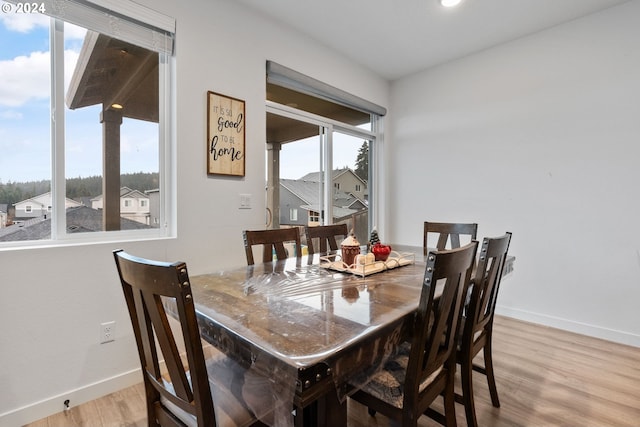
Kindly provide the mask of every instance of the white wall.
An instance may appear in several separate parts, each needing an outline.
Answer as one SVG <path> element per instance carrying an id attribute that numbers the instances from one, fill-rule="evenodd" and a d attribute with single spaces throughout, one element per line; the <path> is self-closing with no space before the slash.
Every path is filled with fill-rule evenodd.
<path id="1" fill-rule="evenodd" d="M 270 59 L 383 106 L 388 105 L 388 83 L 362 68 L 308 39 L 259 16 L 228 0 L 190 0 L 188 4 L 167 0 L 146 0 L 138 2 L 177 19 L 176 53 L 177 57 L 177 142 L 178 238 L 160 241 L 0 251 L 0 270 L 3 276 L 0 303 L 0 425 L 14 427 L 62 410 L 66 398 L 74 405 L 140 381 L 135 344 L 111 252 L 120 247 L 142 256 L 164 260 L 182 260 L 187 262 L 191 274 L 245 263 L 241 234 L 243 228 L 263 228 L 265 215 L 265 60 Z M 246 100 L 246 176 L 242 178 L 208 178 L 206 172 L 206 94 L 209 90 Z M 99 345 L 99 324 L 111 320 L 117 321 L 115 342 Z M 252 210 L 237 210 L 240 193 L 253 194 Z"/>
<path id="2" fill-rule="evenodd" d="M 480 238 L 514 232 L 510 253 L 516 257 L 514 274 L 503 282 L 498 309 L 501 313 L 640 347 L 640 234 L 638 185 L 640 181 L 640 26 L 640 2 L 631 2 L 393 82 L 391 95 L 392 127 L 389 133 L 389 182 L 388 223 L 393 242 L 421 246 L 422 221 L 478 222 Z"/>

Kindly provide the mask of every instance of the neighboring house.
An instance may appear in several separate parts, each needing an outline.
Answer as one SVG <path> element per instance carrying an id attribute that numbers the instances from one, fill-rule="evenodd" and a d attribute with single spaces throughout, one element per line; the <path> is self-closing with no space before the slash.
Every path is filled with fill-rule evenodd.
<path id="1" fill-rule="evenodd" d="M 147 195 L 137 190 L 133 190 L 127 187 L 122 187 L 120 190 L 120 213 L 121 217 L 142 223 L 142 224 L 151 225 L 150 214 L 150 197 Z M 103 196 L 99 195 L 91 200 L 91 207 L 94 209 L 99 210 L 103 209 Z"/>
<path id="2" fill-rule="evenodd" d="M 145 191 L 145 193 L 149 199 L 149 206 L 150 218 L 149 225 L 156 227 L 160 226 L 160 189 L 154 189 Z"/>
<path id="3" fill-rule="evenodd" d="M 3 228 L 7 226 L 8 214 L 8 205 L 6 204 L 0 204 L 0 228 Z"/>
<path id="4" fill-rule="evenodd" d="M 25 221 L 33 218 L 37 218 L 41 217 L 46 218 L 50 216 L 52 208 L 52 195 L 50 191 L 41 195 L 18 202 L 14 204 L 15 209 L 14 220 L 16 222 Z M 65 209 L 81 206 L 81 203 L 65 197 Z"/>
<path id="5" fill-rule="evenodd" d="M 302 180 L 280 179 L 280 225 L 287 225 L 309 226 L 319 225 L 322 221 L 322 210 L 320 200 L 320 189 L 318 181 Z M 333 198 L 333 220 L 346 217 L 368 208 L 367 203 L 352 194 L 339 190 L 334 185 Z M 313 178 L 312 174 L 308 174 L 309 177 Z"/>
<path id="6" fill-rule="evenodd" d="M 43 240 L 50 239 L 51 235 L 51 217 L 50 215 L 45 219 L 44 217 L 32 219 L 19 224 L 15 224 L 0 230 L 0 241 L 14 241 Z M 103 230 L 102 211 L 85 206 L 75 206 L 66 210 L 67 229 L 67 233 L 98 232 Z M 142 223 L 125 218 L 121 218 L 120 224 L 122 230 L 146 229 L 150 227 Z"/>
<path id="7" fill-rule="evenodd" d="M 368 193 L 367 182 L 363 180 L 355 174 L 355 172 L 349 168 L 343 168 L 341 169 L 337 169 L 332 172 L 332 182 L 334 189 L 349 194 L 351 194 L 361 200 L 368 200 Z M 314 172 L 303 176 L 300 180 L 320 182 L 321 172 Z"/>

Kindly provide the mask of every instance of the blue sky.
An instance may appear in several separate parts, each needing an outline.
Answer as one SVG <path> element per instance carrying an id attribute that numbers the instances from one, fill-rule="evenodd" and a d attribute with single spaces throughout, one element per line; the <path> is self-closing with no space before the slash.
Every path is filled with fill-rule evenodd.
<path id="1" fill-rule="evenodd" d="M 0 183 L 51 179 L 50 88 L 49 17 L 38 14 L 24 14 L 0 12 Z M 76 110 L 66 110 L 65 125 L 66 129 L 65 146 L 65 175 L 70 178 L 102 175 L 102 128 L 99 122 L 100 106 L 92 106 Z M 121 129 L 122 173 L 158 171 L 158 137 L 157 124 L 125 119 Z M 65 91 L 74 69 L 86 31 L 76 26 L 65 25 Z"/>
<path id="2" fill-rule="evenodd" d="M 310 172 L 315 172 L 319 170 L 319 142 L 317 137 L 314 137 L 288 144 L 284 144 L 280 156 L 280 162 L 281 166 L 280 177 L 287 179 L 298 179 Z M 348 167 L 355 169 L 358 151 L 362 145 L 363 139 L 340 134 L 334 133 L 333 148 L 333 163 L 334 169 Z"/>

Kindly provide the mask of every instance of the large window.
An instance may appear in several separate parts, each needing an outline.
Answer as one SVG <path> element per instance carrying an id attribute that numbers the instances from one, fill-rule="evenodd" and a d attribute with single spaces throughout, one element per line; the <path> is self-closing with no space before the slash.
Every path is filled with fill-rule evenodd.
<path id="1" fill-rule="evenodd" d="M 313 226 L 345 222 L 363 244 L 367 241 L 371 230 L 376 222 L 375 189 L 375 171 L 372 167 L 377 143 L 382 138 L 379 129 L 381 117 L 387 112 L 383 108 L 303 75 L 273 62 L 267 62 L 267 226 L 273 228 L 297 226 Z M 295 208 L 301 213 L 295 217 L 286 214 Z"/>
<path id="2" fill-rule="evenodd" d="M 129 1 L 111 0 L 98 3 L 81 0 L 51 0 L 38 2 L 39 8 L 26 10 L 24 2 L 3 2 L 0 18 L 0 172 L 0 248 L 52 240 L 116 240 L 121 238 L 166 236 L 171 234 L 170 204 L 174 197 L 168 193 L 171 168 L 170 113 L 174 31 L 175 21 Z"/>

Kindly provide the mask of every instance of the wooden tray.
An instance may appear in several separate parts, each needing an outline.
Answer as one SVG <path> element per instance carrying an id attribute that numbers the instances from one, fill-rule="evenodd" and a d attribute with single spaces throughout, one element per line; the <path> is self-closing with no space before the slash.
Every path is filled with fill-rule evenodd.
<path id="1" fill-rule="evenodd" d="M 415 263 L 415 254 L 408 252 L 401 253 L 401 252 L 392 251 L 386 261 L 375 261 L 371 263 L 361 264 L 356 264 L 348 265 L 343 262 L 339 254 L 320 257 L 320 267 L 342 272 L 350 273 L 364 277 L 384 271 Z"/>

